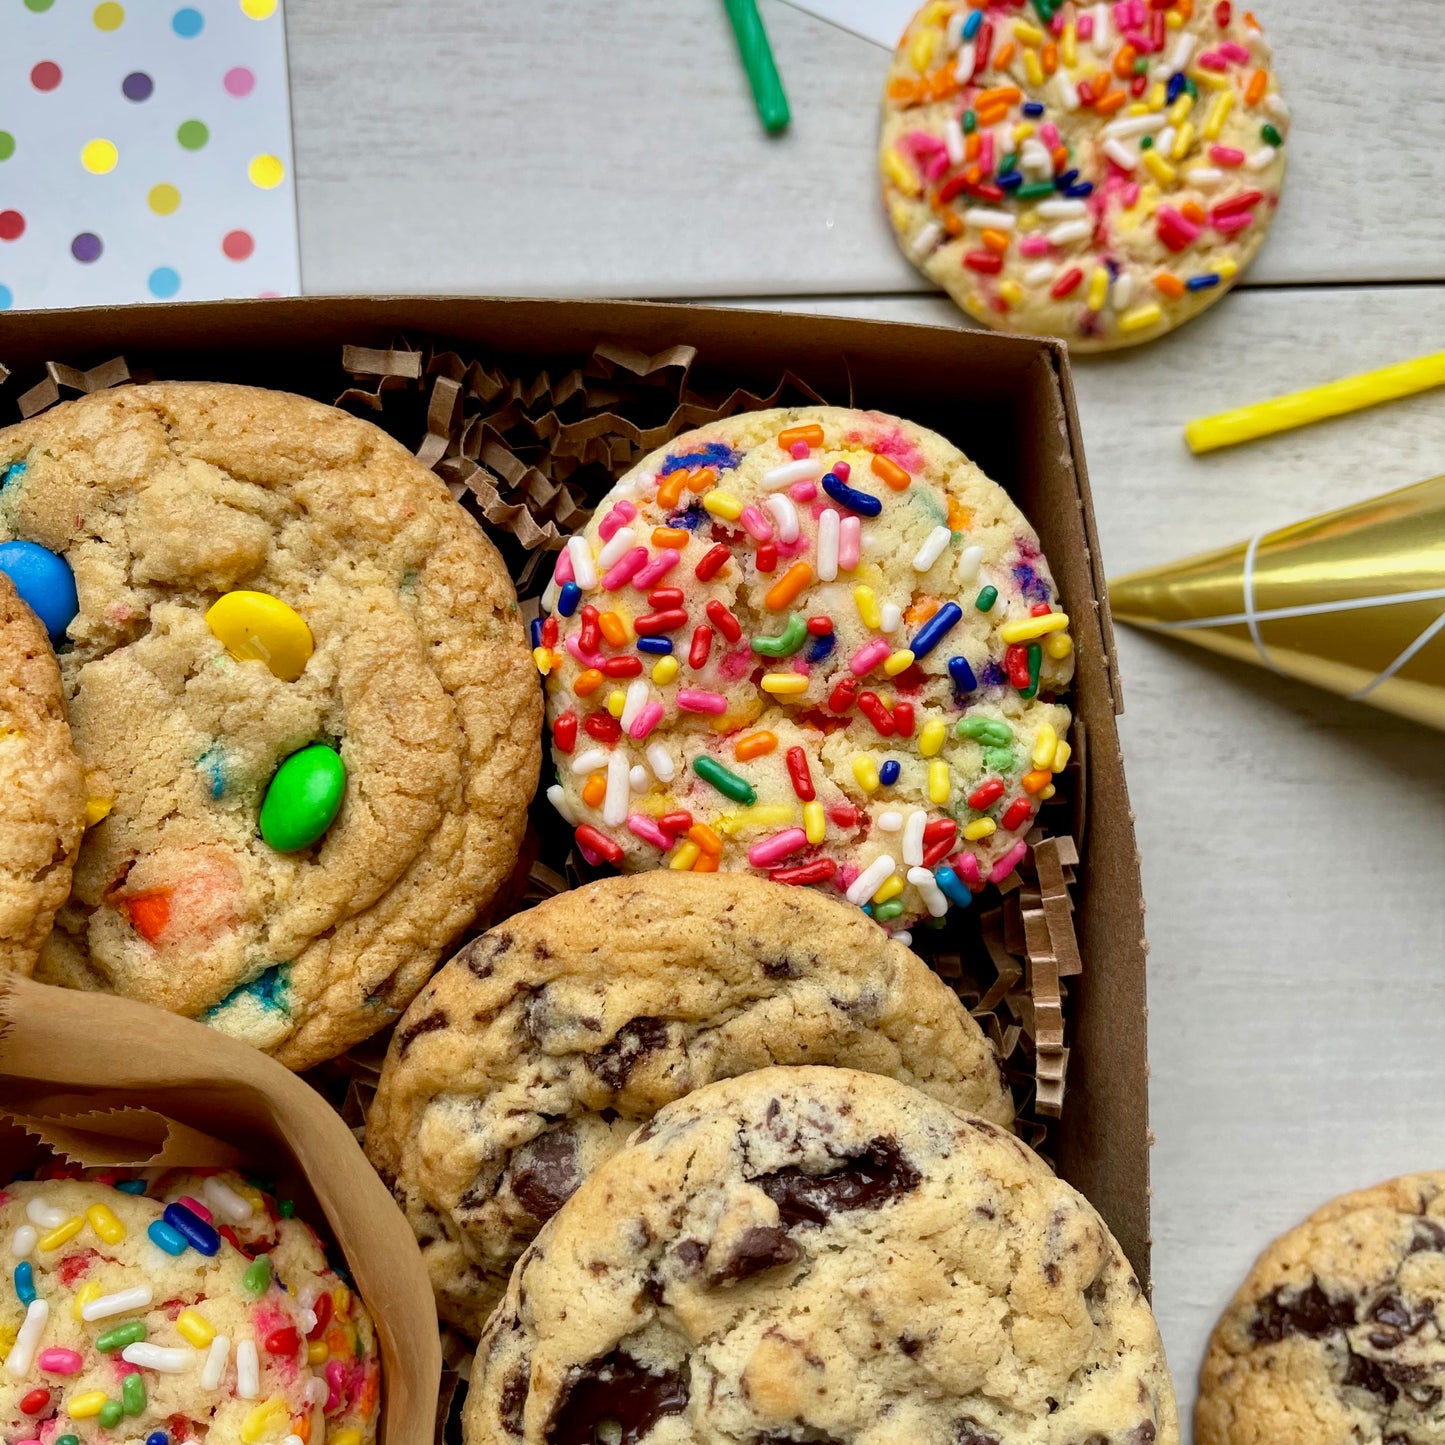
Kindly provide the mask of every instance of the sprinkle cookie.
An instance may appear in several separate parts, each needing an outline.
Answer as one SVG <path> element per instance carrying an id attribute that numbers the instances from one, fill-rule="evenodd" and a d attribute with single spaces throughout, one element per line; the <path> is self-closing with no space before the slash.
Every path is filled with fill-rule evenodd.
<path id="1" fill-rule="evenodd" d="M 1271 52 L 1252 13 L 1231 0 L 1126 0 L 1089 5 L 1057 0 L 988 0 L 985 6 L 932 0 L 917 13 L 900 42 L 885 92 L 880 167 L 888 215 L 908 257 L 975 319 L 997 330 L 1058 335 L 1079 351 L 1110 349 L 1156 338 L 1201 312 L 1235 283 L 1263 242 L 1283 182 L 1289 115 L 1271 65 Z"/>
<path id="2" fill-rule="evenodd" d="M 478 1349 L 463 1421 L 466 1445 L 574 1445 L 606 1440 L 652 1445 L 698 1441 L 951 1445 L 1178 1445 L 1176 1407 L 1157 1326 L 1127 1262 L 1095 1209 L 1013 1136 L 892 1080 L 846 1070 L 773 1068 L 712 1085 L 667 1107 L 579 1189 L 524 1255 Z"/>
<path id="3" fill-rule="evenodd" d="M 31 973 L 55 913 L 69 893 L 73 864 L 84 828 L 86 796 L 84 774 L 72 744 L 59 672 L 44 628 L 34 612 L 19 599 L 8 577 L 0 570 L 0 969 Z"/>
<path id="4" fill-rule="evenodd" d="M 1069 712 L 1056 698 L 1072 678 L 1072 638 L 1036 534 L 1005 493 L 944 438 L 889 416 L 833 408 L 747 413 L 678 438 L 628 473 L 562 555 L 532 639 L 547 690 L 557 782 L 548 791 L 587 858 L 631 869 L 750 870 L 780 882 L 835 889 L 894 929 L 969 903 L 973 893 L 1005 878 L 1023 857 L 1034 814 L 1069 757 Z"/>
<path id="5" fill-rule="evenodd" d="M 110 782 L 76 864 L 73 888 L 36 969 L 43 981 L 117 992 L 208 1022 L 302 1068 L 334 1055 L 392 1021 L 512 869 L 536 775 L 541 704 L 512 587 L 496 551 L 437 479 L 377 428 L 322 405 L 279 393 L 211 384 L 171 383 L 107 391 L 68 403 L 0 434 L 0 558 L 49 609 L 77 752 Z"/>
<path id="6" fill-rule="evenodd" d="M 1408 1175 L 1334 1200 L 1266 1248 L 1216 1326 L 1203 1363 L 1195 1419 L 1197 1445 L 1336 1445 L 1343 1441 L 1381 1442 L 1385 1445 L 1424 1445 L 1445 1438 L 1445 1347 L 1440 1325 L 1445 1316 L 1445 1173 Z"/>
<path id="7" fill-rule="evenodd" d="M 899 1078 L 954 1106 L 1007 1126 L 1014 1111 L 991 1046 L 951 990 L 918 959 L 848 907 L 807 889 L 790 889 L 745 875 L 696 876 L 659 872 L 606 880 L 556 896 L 467 946 L 418 995 L 394 1035 L 367 1128 L 367 1153 L 387 1180 L 422 1243 L 442 1315 L 477 1336 L 524 1247 L 579 1183 L 663 1105 L 710 1081 L 774 1063 L 835 1063 Z"/>
<path id="8" fill-rule="evenodd" d="M 0 1245 L 11 1280 L 0 1305 L 0 1436 L 8 1441 L 76 1445 L 122 1440 L 157 1445 L 202 1441 L 215 1445 L 367 1445 L 375 1439 L 381 1381 L 372 1322 L 360 1301 L 326 1261 L 322 1247 L 308 1226 L 235 1174 L 167 1174 L 154 1181 L 68 1178 L 13 1183 L 0 1192 Z"/>

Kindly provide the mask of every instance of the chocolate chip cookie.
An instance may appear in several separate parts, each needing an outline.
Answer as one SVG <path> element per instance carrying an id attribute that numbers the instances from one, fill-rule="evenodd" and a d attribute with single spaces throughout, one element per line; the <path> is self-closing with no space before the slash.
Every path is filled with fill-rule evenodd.
<path id="1" fill-rule="evenodd" d="M 0 572 L 0 968 L 30 974 L 55 914 L 70 890 L 72 868 L 84 827 L 86 799 L 84 773 L 72 744 L 59 671 L 42 623 L 18 597 L 10 579 Z"/>
<path id="2" fill-rule="evenodd" d="M 1335 1199 L 1267 1247 L 1216 1326 L 1203 1364 L 1195 1420 L 1197 1445 L 1339 1445 L 1346 1441 L 1376 1445 L 1432 1445 L 1445 1437 L 1445 1172 L 1414 1174 Z"/>
<path id="3" fill-rule="evenodd" d="M 745 876 L 659 873 L 605 880 L 555 897 L 468 945 L 417 997 L 395 1032 L 368 1124 L 366 1148 L 419 1235 L 444 1318 L 477 1335 L 524 1247 L 579 1183 L 662 1106 L 716 1079 L 775 1064 L 841 1064 L 902 1079 L 950 1104 L 1007 1126 L 1014 1112 L 991 1046 L 951 990 L 916 957 L 856 911 L 816 893 Z"/>
<path id="4" fill-rule="evenodd" d="M 512 586 L 497 552 L 433 474 L 374 426 L 304 398 L 223 384 L 167 383 L 112 390 L 73 401 L 0 433 L 0 544 L 21 544 L 29 563 L 74 583 L 79 611 L 57 617 L 59 661 L 78 754 L 113 784 L 110 813 L 85 835 L 72 888 L 36 971 L 45 981 L 131 996 L 213 1024 L 300 1069 L 340 1052 L 393 1020 L 512 869 L 538 770 L 541 704 Z"/>
<path id="5" fill-rule="evenodd" d="M 1177 1445 L 1175 1401 L 1155 1321 L 1122 1253 L 1093 1207 L 1008 1132 L 892 1080 L 848 1070 L 773 1068 L 711 1085 L 665 1108 L 573 1195 L 523 1256 L 479 1346 L 464 1418 L 466 1445 L 715 1442 L 829 1442 L 852 1445 Z"/>

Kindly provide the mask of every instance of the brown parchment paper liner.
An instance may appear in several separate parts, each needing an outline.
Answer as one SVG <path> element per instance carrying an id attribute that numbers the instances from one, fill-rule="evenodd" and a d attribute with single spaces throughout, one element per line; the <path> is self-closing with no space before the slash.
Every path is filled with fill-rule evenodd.
<path id="1" fill-rule="evenodd" d="M 284 1178 L 287 1190 L 301 1196 L 303 1217 L 325 1222 L 375 1322 L 382 1358 L 381 1439 L 388 1445 L 430 1445 L 436 1425 L 441 1359 L 432 1291 L 413 1233 L 337 1113 L 306 1083 L 263 1053 L 200 1024 L 121 997 L 57 989 L 12 975 L 0 975 L 0 1124 L 0 1167 L 13 1172 L 30 1166 L 43 1146 L 82 1165 L 199 1166 L 240 1164 Z"/>

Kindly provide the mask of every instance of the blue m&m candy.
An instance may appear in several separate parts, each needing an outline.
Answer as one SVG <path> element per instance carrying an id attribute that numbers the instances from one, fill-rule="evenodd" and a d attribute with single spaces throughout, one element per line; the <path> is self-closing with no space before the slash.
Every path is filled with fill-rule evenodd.
<path id="1" fill-rule="evenodd" d="M 35 543 L 17 540 L 0 543 L 0 571 L 9 576 L 19 596 L 35 613 L 45 627 L 52 643 L 56 645 L 64 641 L 67 627 L 80 610 L 73 572 L 65 559 Z"/>

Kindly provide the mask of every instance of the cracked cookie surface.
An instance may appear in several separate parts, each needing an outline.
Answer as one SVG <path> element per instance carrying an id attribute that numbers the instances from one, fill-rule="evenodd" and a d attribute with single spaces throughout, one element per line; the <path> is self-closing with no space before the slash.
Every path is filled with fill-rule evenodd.
<path id="1" fill-rule="evenodd" d="M 1197 1445 L 1330 1445 L 1345 1441 L 1376 1445 L 1439 1445 L 1445 1433 L 1445 1172 L 1409 1175 L 1335 1199 L 1266 1248 L 1216 1326 L 1203 1363 L 1195 1421 Z"/>
<path id="2" fill-rule="evenodd" d="M 123 993 L 211 1023 L 301 1068 L 338 1053 L 396 1018 L 453 939 L 488 902 L 513 865 L 539 761 L 540 698 L 510 583 L 497 552 L 439 482 L 394 440 L 367 423 L 301 397 L 212 383 L 166 383 L 97 393 L 0 432 L 0 467 L 20 472 L 0 493 L 0 537 L 33 541 L 64 557 L 74 572 L 81 606 L 58 656 L 78 754 L 114 784 L 110 814 L 86 835 L 66 904 L 36 970 L 45 981 Z M 339 815 L 315 845 L 281 854 L 259 836 L 258 811 L 271 779 L 287 756 L 316 743 L 338 750 L 348 776 Z M 298 675 L 287 681 L 259 659 L 237 660 L 208 625 L 207 612 L 225 593 L 266 592 L 299 613 L 314 646 Z"/>
<path id="3" fill-rule="evenodd" d="M 84 774 L 71 741 L 59 671 L 43 626 L 18 596 L 9 578 L 0 572 L 0 969 L 31 973 L 56 911 L 69 893 L 73 865 L 83 831 L 85 807 Z"/>
<path id="4" fill-rule="evenodd" d="M 368 1123 L 367 1148 L 420 1238 L 443 1317 L 478 1335 L 524 1247 L 573 1190 L 664 1104 L 715 1080 L 773 1064 L 837 1064 L 896 1077 L 954 1106 L 1007 1126 L 1014 1113 L 992 1047 L 954 993 L 922 961 L 854 910 L 816 893 L 738 875 L 651 874 L 605 880 L 559 895 L 495 928 L 450 960 L 413 1003 L 395 1033 Z"/>
<path id="5" fill-rule="evenodd" d="M 464 1418 L 466 1445 L 573 1445 L 607 1439 L 637 1445 L 757 1445 L 761 1442 L 834 1442 L 838 1445 L 1178 1445 L 1176 1409 L 1157 1327 L 1123 1254 L 1092 1207 L 1011 1134 L 891 1080 L 847 1070 L 775 1068 L 711 1085 L 667 1107 L 576 1192 L 524 1255 L 479 1347 Z"/>

